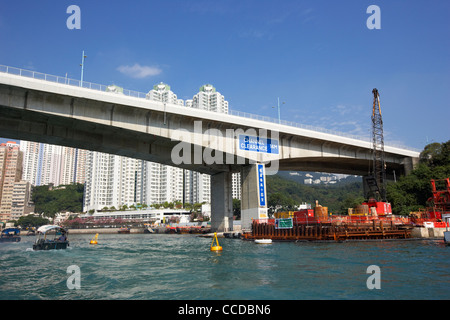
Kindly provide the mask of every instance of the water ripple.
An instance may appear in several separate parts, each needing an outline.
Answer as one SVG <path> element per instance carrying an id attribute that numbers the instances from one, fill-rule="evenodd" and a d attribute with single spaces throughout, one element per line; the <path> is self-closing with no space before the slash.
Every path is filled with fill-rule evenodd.
<path id="1" fill-rule="evenodd" d="M 20 243 L 0 244 L 0 299 L 176 299 L 196 300 L 201 299 L 236 299 L 240 300 L 257 299 L 418 299 L 450 299 L 449 249 L 438 241 L 406 241 L 327 243 L 284 243 L 275 242 L 270 245 L 257 245 L 252 242 L 232 239 L 219 239 L 224 250 L 218 253 L 209 251 L 210 240 L 190 235 L 100 235 L 98 245 L 89 245 L 90 235 L 72 235 L 69 250 L 35 251 L 31 250 L 34 237 L 23 237 Z M 381 268 L 381 290 L 367 290 L 367 267 L 374 264 Z M 81 290 L 70 290 L 67 286 L 68 275 L 67 268 L 73 265 L 79 266 L 81 273 Z"/>

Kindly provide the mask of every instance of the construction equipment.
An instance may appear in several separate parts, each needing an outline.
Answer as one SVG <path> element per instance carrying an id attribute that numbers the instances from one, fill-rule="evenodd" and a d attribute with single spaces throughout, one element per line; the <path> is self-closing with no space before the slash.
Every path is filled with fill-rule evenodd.
<path id="1" fill-rule="evenodd" d="M 386 202 L 386 167 L 384 149 L 384 144 L 383 123 L 381 111 L 380 98 L 379 91 L 375 88 L 372 92 L 374 97 L 373 102 L 372 115 L 372 119 L 373 159 L 371 171 L 370 175 L 363 178 L 366 199 L 374 198 L 378 201 Z"/>
<path id="2" fill-rule="evenodd" d="M 443 215 L 450 215 L 450 178 L 436 180 L 432 179 L 431 181 L 432 197 L 428 198 L 428 203 L 432 204 L 432 206 L 428 208 L 428 212 L 431 218 L 438 219 L 444 219 Z M 445 182 L 445 187 L 437 191 L 436 182 L 440 183 Z"/>
<path id="3" fill-rule="evenodd" d="M 430 183 L 431 185 L 432 196 L 427 200 L 427 208 L 419 211 L 410 213 L 411 221 L 418 225 L 424 225 L 428 223 L 433 223 L 434 227 L 448 227 L 448 220 L 450 220 L 450 177 L 445 179 L 431 179 Z"/>
<path id="4" fill-rule="evenodd" d="M 386 198 L 386 166 L 384 150 L 384 144 L 383 123 L 381 111 L 380 98 L 378 90 L 376 88 L 372 90 L 373 96 L 372 121 L 373 154 L 372 169 L 369 168 L 369 175 L 364 177 L 363 178 L 363 185 L 366 201 L 362 203 L 361 208 L 365 208 L 365 211 L 361 212 L 349 212 L 349 215 L 369 215 L 377 217 L 382 216 L 392 215 L 392 209 Z"/>

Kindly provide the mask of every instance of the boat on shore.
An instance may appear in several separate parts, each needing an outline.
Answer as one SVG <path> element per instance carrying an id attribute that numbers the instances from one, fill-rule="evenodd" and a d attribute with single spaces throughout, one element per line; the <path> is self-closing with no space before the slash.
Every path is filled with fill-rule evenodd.
<path id="1" fill-rule="evenodd" d="M 5 229 L 1 232 L 0 241 L 1 242 L 21 242 L 20 231 L 18 228 L 8 228 L 6 229 Z"/>
<path id="2" fill-rule="evenodd" d="M 33 245 L 33 250 L 37 251 L 38 250 L 51 250 L 66 249 L 69 245 L 69 241 L 67 236 L 68 234 L 67 230 L 57 225 L 44 225 L 37 229 L 38 237 Z"/>
<path id="3" fill-rule="evenodd" d="M 122 229 L 121 227 L 118 231 L 119 234 L 129 234 L 130 232 L 130 228 L 124 227 Z"/>
<path id="4" fill-rule="evenodd" d="M 147 234 L 152 234 L 156 232 L 150 227 L 145 227 L 144 229 L 144 233 Z"/>
<path id="5" fill-rule="evenodd" d="M 450 245 L 450 232 L 448 228 L 449 220 L 450 220 L 450 216 L 445 216 L 444 220 L 446 225 L 446 231 L 444 231 L 444 241 L 446 245 Z"/>

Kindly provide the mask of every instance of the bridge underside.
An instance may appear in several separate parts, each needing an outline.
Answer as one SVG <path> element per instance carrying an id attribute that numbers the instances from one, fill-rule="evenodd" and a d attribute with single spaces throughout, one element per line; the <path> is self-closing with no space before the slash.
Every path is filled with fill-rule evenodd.
<path id="1" fill-rule="evenodd" d="M 145 133 L 133 131 L 117 127 L 93 123 L 76 119 L 33 111 L 8 107 L 0 105 L 0 136 L 13 139 L 39 142 L 113 154 L 174 166 L 171 157 L 171 151 L 178 142 L 162 137 Z M 212 175 L 221 172 L 239 172 L 240 166 L 223 165 L 217 164 L 211 165 L 203 164 L 195 164 L 193 160 L 190 164 L 181 164 L 175 166 Z M 236 158 L 234 163 L 239 162 Z"/>
<path id="2" fill-rule="evenodd" d="M 323 172 L 341 174 L 359 175 L 362 176 L 368 175 L 370 172 L 371 161 L 366 159 L 341 158 L 333 157 L 304 157 L 306 158 L 284 159 L 280 160 L 280 170 L 285 171 L 300 171 Z M 395 163 L 387 163 L 386 170 L 386 178 L 393 181 L 395 176 L 405 175 L 405 167 L 403 164 Z"/>
<path id="3" fill-rule="evenodd" d="M 6 138 L 40 142 L 114 154 L 170 165 L 174 165 L 170 157 L 172 149 L 178 142 L 166 138 L 116 127 L 98 124 L 61 116 L 22 109 L 0 106 L 0 135 Z M 336 173 L 356 175 L 367 175 L 370 171 L 370 159 L 358 159 L 343 157 L 299 157 L 279 160 L 278 171 L 307 171 Z M 175 166 L 212 175 L 221 172 L 240 172 L 241 165 L 235 165 L 239 163 L 249 164 L 248 160 L 234 158 L 233 164 L 217 164 L 209 165 L 205 163 L 199 164 L 181 164 Z M 394 163 L 387 163 L 387 179 L 393 179 L 394 174 L 398 176 L 406 173 L 404 164 Z M 206 149 L 202 148 L 202 153 Z M 270 164 L 266 167 L 270 168 Z"/>

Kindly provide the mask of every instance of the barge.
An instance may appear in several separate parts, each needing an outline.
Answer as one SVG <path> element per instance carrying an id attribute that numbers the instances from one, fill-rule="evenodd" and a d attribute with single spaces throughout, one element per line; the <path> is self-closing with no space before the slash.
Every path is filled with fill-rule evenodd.
<path id="1" fill-rule="evenodd" d="M 242 234 L 243 239 L 247 240 L 268 239 L 275 241 L 309 241 L 330 240 L 334 241 L 357 240 L 384 239 L 402 239 L 411 238 L 412 225 L 397 225 L 393 223 L 385 223 L 381 220 L 379 221 L 373 220 L 372 223 L 343 223 L 339 224 L 329 223 L 293 224 L 291 228 L 276 228 L 275 219 L 264 219 L 267 221 L 253 221 L 252 226 L 252 232 Z"/>
<path id="2" fill-rule="evenodd" d="M 243 234 L 242 238 L 247 240 L 268 239 L 275 241 L 322 241 L 371 240 L 394 239 L 404 239 L 411 238 L 411 233 L 414 226 L 407 217 L 401 217 L 393 215 L 389 212 L 384 212 L 373 205 L 374 209 L 370 210 L 370 204 L 364 204 L 364 211 L 347 215 L 329 215 L 326 207 L 319 206 L 316 202 L 316 207 L 313 209 L 304 209 L 295 212 L 277 213 L 274 219 L 267 219 L 253 220 L 251 231 Z M 390 212 L 390 206 L 378 206 L 381 208 L 387 208 Z"/>

